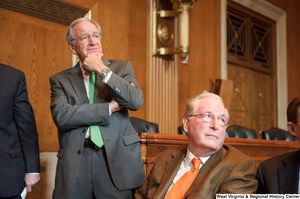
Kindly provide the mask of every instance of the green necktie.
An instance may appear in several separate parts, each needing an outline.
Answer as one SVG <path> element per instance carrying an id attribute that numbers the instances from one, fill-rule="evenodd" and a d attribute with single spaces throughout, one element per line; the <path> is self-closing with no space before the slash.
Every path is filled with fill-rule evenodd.
<path id="1" fill-rule="evenodd" d="M 96 146 L 101 147 L 104 145 L 103 139 L 101 134 L 100 129 L 98 126 L 90 126 L 91 141 L 96 145 Z M 96 76 L 94 72 L 91 72 L 91 74 L 89 80 L 89 100 L 90 104 L 93 104 L 94 100 L 94 98 L 95 82 Z"/>

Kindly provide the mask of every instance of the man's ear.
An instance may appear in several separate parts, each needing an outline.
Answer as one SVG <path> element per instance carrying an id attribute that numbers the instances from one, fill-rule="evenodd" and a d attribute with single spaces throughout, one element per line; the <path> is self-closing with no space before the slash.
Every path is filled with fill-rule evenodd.
<path id="1" fill-rule="evenodd" d="M 188 133 L 188 131 L 189 121 L 190 121 L 188 117 L 186 116 L 184 117 L 183 118 L 183 123 L 182 127 L 186 134 Z"/>
<path id="2" fill-rule="evenodd" d="M 287 123 L 287 128 L 290 134 L 294 136 L 293 137 L 297 138 L 297 134 L 295 130 L 295 126 L 294 123 L 290 122 Z"/>
<path id="3" fill-rule="evenodd" d="M 75 47 L 72 43 L 68 43 L 70 51 L 73 53 L 71 54 L 77 55 L 76 50 L 75 52 Z"/>

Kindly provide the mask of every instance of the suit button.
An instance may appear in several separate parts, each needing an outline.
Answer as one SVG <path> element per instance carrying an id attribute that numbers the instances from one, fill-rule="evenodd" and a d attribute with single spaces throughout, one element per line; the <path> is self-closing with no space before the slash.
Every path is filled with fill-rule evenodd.
<path id="1" fill-rule="evenodd" d="M 81 151 L 79 150 L 78 149 L 77 154 L 81 154 Z"/>
<path id="2" fill-rule="evenodd" d="M 114 88 L 119 94 L 121 92 L 119 88 L 118 87 L 114 87 Z"/>
<path id="3" fill-rule="evenodd" d="M 84 130 L 83 128 L 82 133 L 85 133 L 85 129 Z"/>

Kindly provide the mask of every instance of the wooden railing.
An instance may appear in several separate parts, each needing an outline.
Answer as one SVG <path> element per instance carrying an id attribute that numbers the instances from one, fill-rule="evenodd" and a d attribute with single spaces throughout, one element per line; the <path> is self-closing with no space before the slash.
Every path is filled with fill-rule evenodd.
<path id="1" fill-rule="evenodd" d="M 250 157 L 255 161 L 257 165 L 264 160 L 277 155 L 298 150 L 300 147 L 298 141 L 280 141 L 268 140 L 256 139 L 234 138 L 226 138 L 224 143 L 234 147 L 244 153 Z M 157 155 L 162 152 L 169 148 L 173 147 L 177 147 L 178 145 L 187 144 L 187 136 L 183 135 L 163 134 L 153 133 L 139 133 L 140 138 L 142 139 L 141 146 L 141 152 L 144 164 L 145 171 L 147 175 L 153 165 L 153 163 Z"/>

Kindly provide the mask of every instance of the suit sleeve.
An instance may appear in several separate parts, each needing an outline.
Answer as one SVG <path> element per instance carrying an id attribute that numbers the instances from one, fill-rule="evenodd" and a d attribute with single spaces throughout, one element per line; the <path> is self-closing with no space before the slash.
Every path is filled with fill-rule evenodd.
<path id="1" fill-rule="evenodd" d="M 124 71 L 114 71 L 117 73 L 113 73 L 106 85 L 114 99 L 123 107 L 134 111 L 139 109 L 142 105 L 144 101 L 143 97 L 143 93 L 140 87 L 137 83 L 134 71 L 131 62 L 124 62 L 125 66 L 123 67 L 119 67 L 118 70 L 122 69 Z M 133 82 L 134 86 L 131 84 Z"/>
<path id="2" fill-rule="evenodd" d="M 14 108 L 14 120 L 16 124 L 17 129 L 24 157 L 25 167 L 25 172 L 28 173 L 40 172 L 39 151 L 38 138 L 38 134 L 36 129 L 36 125 L 33 111 L 30 103 L 28 97 L 25 78 L 24 73 L 22 73 L 19 84 L 17 94 L 15 99 Z"/>
<path id="3" fill-rule="evenodd" d="M 228 176 L 221 185 L 219 190 L 219 194 L 252 194 L 256 192 L 257 188 L 256 172 L 257 170 L 255 162 L 252 159 L 248 158 L 244 158 L 246 159 L 242 159 L 239 163 L 235 165 L 231 171 L 227 176 Z"/>
<path id="4" fill-rule="evenodd" d="M 266 194 L 267 192 L 268 194 L 267 189 L 265 185 L 262 173 L 262 166 L 263 165 L 259 164 L 258 171 L 257 171 L 258 187 L 257 193 L 262 194 Z"/>
<path id="5" fill-rule="evenodd" d="M 56 125 L 59 129 L 66 130 L 70 130 L 82 127 L 85 127 L 93 125 L 109 125 L 109 102 L 103 103 L 99 103 L 89 104 L 88 99 L 86 95 L 86 91 L 84 90 L 80 93 L 70 92 L 74 90 L 68 79 L 68 77 L 58 74 L 49 78 L 51 87 L 51 111 L 53 119 Z M 87 98 L 85 103 L 78 100 L 77 95 L 83 95 Z"/>

